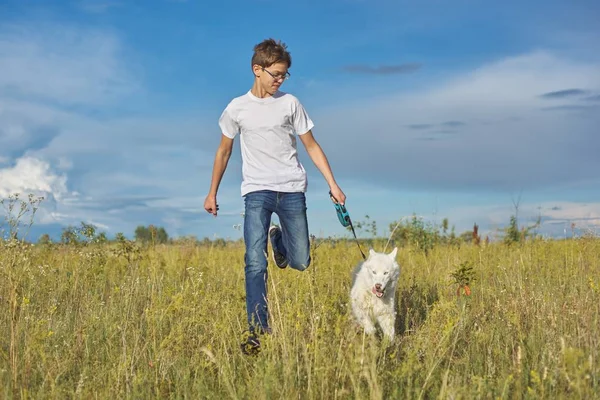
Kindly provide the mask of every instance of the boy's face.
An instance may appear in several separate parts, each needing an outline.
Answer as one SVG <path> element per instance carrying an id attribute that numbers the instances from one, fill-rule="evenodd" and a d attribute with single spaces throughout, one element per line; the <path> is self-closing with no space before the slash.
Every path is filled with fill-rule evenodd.
<path id="1" fill-rule="evenodd" d="M 268 67 L 262 67 L 258 65 L 254 65 L 253 68 L 254 73 L 259 84 L 266 92 L 272 95 L 276 92 L 283 83 L 289 76 L 287 63 L 275 63 Z"/>

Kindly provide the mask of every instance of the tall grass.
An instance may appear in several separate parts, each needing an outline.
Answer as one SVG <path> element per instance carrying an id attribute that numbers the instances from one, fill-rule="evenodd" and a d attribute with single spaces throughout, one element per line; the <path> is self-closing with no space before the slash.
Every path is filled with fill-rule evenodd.
<path id="1" fill-rule="evenodd" d="M 561 241 L 535 240 L 511 247 L 500 243 L 479 247 L 471 245 L 435 247 L 426 254 L 414 247 L 401 248 L 397 257 L 402 269 L 398 293 L 397 341 L 392 346 L 378 337 L 367 337 L 351 322 L 349 309 L 350 271 L 361 258 L 355 244 L 322 244 L 313 251 L 314 263 L 304 273 L 269 266 L 269 298 L 273 334 L 264 338 L 262 352 L 256 357 L 243 356 L 239 347 L 246 324 L 244 292 L 243 247 L 232 243 L 222 248 L 192 245 L 168 245 L 141 247 L 125 240 L 118 244 L 58 245 L 31 245 L 15 240 L 0 242 L 0 299 L 4 311 L 0 313 L 0 395 L 4 398 L 158 398 L 310 399 L 553 398 L 591 399 L 600 397 L 600 240 L 592 237 Z M 458 296 L 450 274 L 465 262 L 471 263 L 475 277 L 471 296 Z"/>

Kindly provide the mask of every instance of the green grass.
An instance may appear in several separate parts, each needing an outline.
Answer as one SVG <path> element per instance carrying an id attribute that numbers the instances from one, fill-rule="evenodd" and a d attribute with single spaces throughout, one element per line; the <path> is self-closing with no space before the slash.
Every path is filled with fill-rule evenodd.
<path id="1" fill-rule="evenodd" d="M 562 241 L 533 241 L 510 247 L 503 244 L 435 248 L 427 255 L 410 248 L 400 248 L 398 259 L 402 269 L 398 293 L 398 340 L 392 345 L 377 337 L 365 337 L 349 318 L 350 271 L 361 258 L 354 242 L 336 245 L 324 243 L 314 250 L 314 263 L 303 273 L 269 265 L 269 298 L 273 335 L 263 339 L 263 351 L 256 357 L 243 356 L 239 347 L 246 324 L 244 292 L 243 247 L 231 244 L 224 248 L 193 246 L 157 246 L 136 250 L 113 244 L 78 246 L 34 246 L 11 242 L 0 243 L 0 395 L 4 398 L 175 398 L 310 399 L 555 398 L 591 399 L 600 397 L 600 239 L 586 238 Z M 458 297 L 452 274 L 466 263 L 473 266 L 472 295 Z"/>

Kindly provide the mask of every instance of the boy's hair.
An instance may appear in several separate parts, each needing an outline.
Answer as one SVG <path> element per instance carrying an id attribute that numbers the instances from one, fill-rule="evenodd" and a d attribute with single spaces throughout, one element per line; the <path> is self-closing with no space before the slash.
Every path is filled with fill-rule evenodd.
<path id="1" fill-rule="evenodd" d="M 291 66 L 292 62 L 290 53 L 287 50 L 287 45 L 280 41 L 276 41 L 273 39 L 267 39 L 254 46 L 254 53 L 252 59 L 252 66 L 256 64 L 265 68 L 279 62 L 286 63 L 289 69 Z"/>

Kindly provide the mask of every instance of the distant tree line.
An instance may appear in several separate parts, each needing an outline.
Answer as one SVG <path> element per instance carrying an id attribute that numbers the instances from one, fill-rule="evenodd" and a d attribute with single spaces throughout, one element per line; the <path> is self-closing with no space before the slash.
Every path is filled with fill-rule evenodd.
<path id="1" fill-rule="evenodd" d="M 151 243 L 163 244 L 168 243 L 169 237 L 166 231 L 163 227 L 157 227 L 153 225 L 146 226 L 140 225 L 135 229 L 134 236 L 135 240 L 146 244 Z"/>
<path id="2" fill-rule="evenodd" d="M 479 233 L 479 227 L 475 222 L 473 229 L 456 234 L 454 226 L 450 227 L 448 219 L 444 218 L 440 223 L 429 222 L 416 215 L 393 222 L 389 225 L 389 236 L 383 237 L 379 235 L 377 223 L 366 215 L 364 220 L 352 221 L 357 233 L 362 231 L 369 234 L 369 238 L 359 238 L 359 241 L 371 246 L 377 242 L 388 241 L 397 246 L 413 246 L 427 253 L 436 246 L 470 244 L 479 245 L 490 241 L 489 235 L 482 239 Z M 141 244 L 161 244 L 194 245 L 214 247 L 224 247 L 231 243 L 243 244 L 243 239 L 216 238 L 212 239 L 205 237 L 200 240 L 195 235 L 190 235 L 174 238 L 170 238 L 164 227 L 152 225 L 138 225 L 134 232 L 134 240 Z M 79 227 L 70 226 L 63 229 L 60 239 L 61 244 L 81 244 L 117 242 L 123 242 L 127 240 L 123 233 L 116 233 L 114 240 L 109 240 L 104 232 L 98 232 L 95 226 L 82 222 Z M 536 230 L 540 225 L 540 218 L 531 226 L 519 226 L 516 213 L 510 217 L 509 224 L 500 230 L 503 242 L 509 245 L 518 243 L 537 236 Z M 355 239 L 351 237 L 331 237 L 319 239 L 318 242 L 340 243 Z M 44 234 L 38 240 L 38 244 L 47 244 L 53 242 L 48 234 Z M 311 236 L 314 243 L 318 241 L 315 237 Z"/>
<path id="3" fill-rule="evenodd" d="M 66 244 L 103 243 L 112 241 L 107 238 L 106 232 L 98 232 L 94 225 L 81 222 L 80 226 L 68 226 L 62 229 L 59 243 Z M 139 225 L 134 232 L 134 240 L 138 242 L 146 244 L 150 243 L 159 244 L 165 244 L 171 241 L 164 227 L 158 227 L 153 225 L 145 226 Z M 48 244 L 53 242 L 49 234 L 45 233 L 40 236 L 38 240 L 38 244 Z M 121 232 L 117 232 L 113 241 L 120 242 L 126 240 L 125 235 Z"/>

